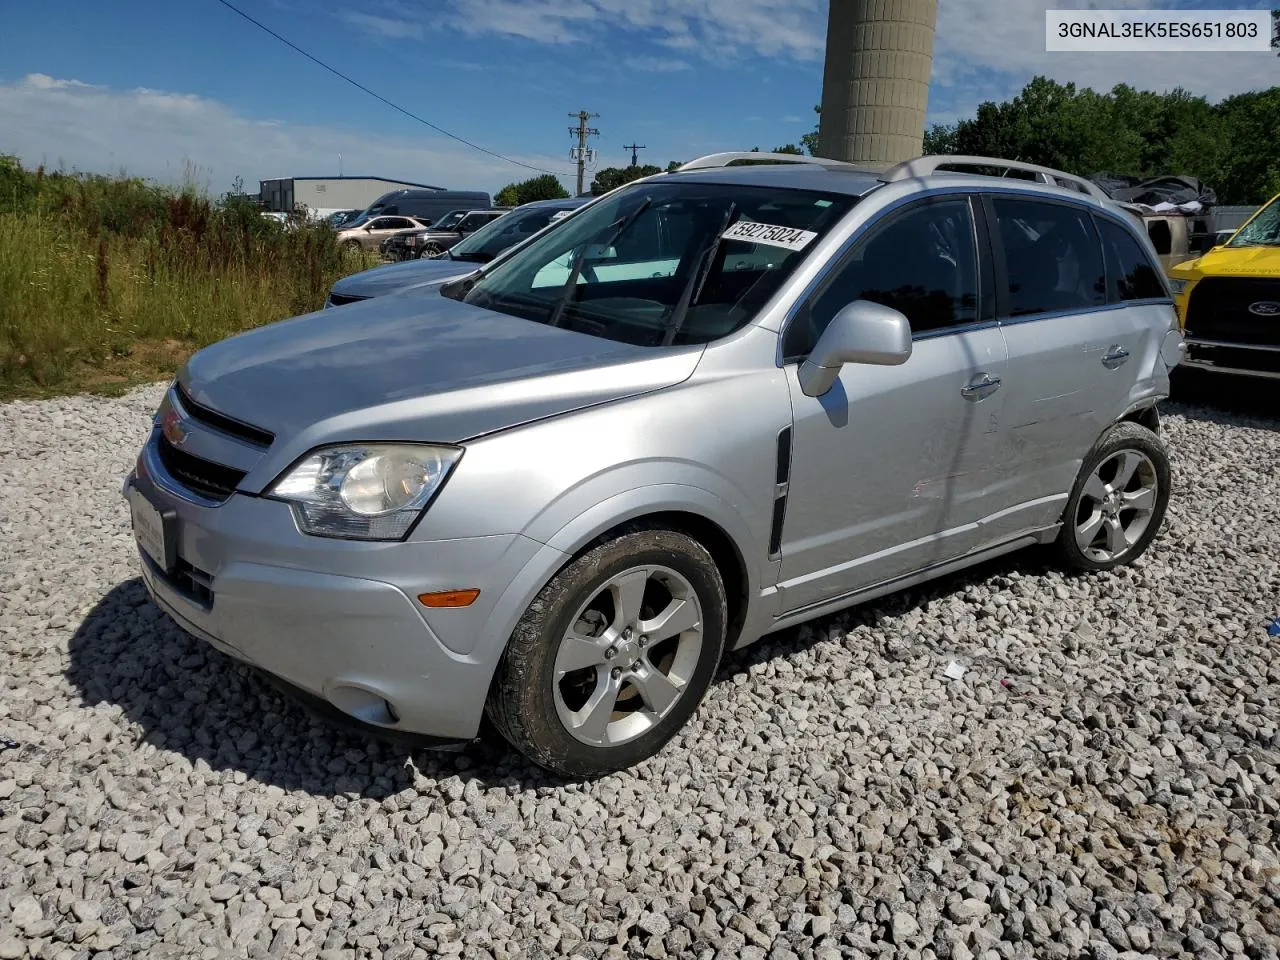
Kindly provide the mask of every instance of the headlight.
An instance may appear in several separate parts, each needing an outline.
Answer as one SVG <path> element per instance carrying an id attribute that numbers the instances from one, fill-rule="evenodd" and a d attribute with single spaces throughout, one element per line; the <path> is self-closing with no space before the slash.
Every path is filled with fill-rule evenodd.
<path id="1" fill-rule="evenodd" d="M 417 444 L 347 444 L 315 450 L 289 470 L 270 489 L 267 496 L 289 502 L 300 530 L 312 535 L 365 540 L 402 540 L 443 483 L 463 451 L 455 448 Z"/>
<path id="2" fill-rule="evenodd" d="M 1169 277 L 1167 280 L 1174 296 L 1179 296 L 1186 288 L 1188 281 L 1186 280 Z"/>

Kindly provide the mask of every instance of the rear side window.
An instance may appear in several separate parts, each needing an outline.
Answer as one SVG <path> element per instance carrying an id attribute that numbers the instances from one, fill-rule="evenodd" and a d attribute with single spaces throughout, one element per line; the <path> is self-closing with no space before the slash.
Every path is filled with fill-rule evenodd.
<path id="1" fill-rule="evenodd" d="M 1167 299 L 1168 295 L 1158 272 L 1145 252 L 1129 231 L 1105 218 L 1095 218 L 1102 240 L 1106 258 L 1111 300 L 1117 302 L 1152 299 Z"/>
<path id="2" fill-rule="evenodd" d="M 858 299 L 884 304 L 905 314 L 915 335 L 972 323 L 978 319 L 978 280 L 974 222 L 968 197 L 922 202 L 875 225 L 833 272 L 817 296 L 801 310 L 788 328 L 783 354 L 790 358 L 807 355 L 837 312 Z"/>
<path id="3" fill-rule="evenodd" d="M 1106 284 L 1101 249 L 1090 216 L 1070 205 L 1010 198 L 996 198 L 993 203 L 999 235 L 1003 246 L 1007 280 L 1004 316 L 1015 317 L 1055 312 L 1088 310 L 1106 304 Z"/>

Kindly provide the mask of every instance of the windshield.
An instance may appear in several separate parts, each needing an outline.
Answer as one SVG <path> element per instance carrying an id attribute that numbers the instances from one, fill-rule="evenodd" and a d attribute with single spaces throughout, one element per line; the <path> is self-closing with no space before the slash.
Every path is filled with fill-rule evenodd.
<path id="1" fill-rule="evenodd" d="M 451 259 L 480 263 L 489 262 L 504 250 L 521 242 L 546 226 L 557 213 L 568 212 L 562 209 L 544 207 L 522 211 L 518 209 L 493 220 L 458 243 L 448 252 Z"/>
<path id="2" fill-rule="evenodd" d="M 1272 201 L 1244 226 L 1236 234 L 1227 245 L 1234 248 L 1260 245 L 1271 246 L 1280 246 L 1280 196 Z"/>
<path id="3" fill-rule="evenodd" d="M 796 190 L 708 183 L 662 183 L 654 181 L 623 189 L 534 241 L 464 289 L 451 293 L 477 306 L 620 341 L 652 346 L 709 342 L 735 331 L 750 321 L 808 253 L 814 243 L 851 208 L 856 198 Z"/>
<path id="4" fill-rule="evenodd" d="M 467 212 L 456 210 L 448 213 L 430 225 L 430 229 L 435 230 L 446 230 L 450 229 L 463 219 Z"/>

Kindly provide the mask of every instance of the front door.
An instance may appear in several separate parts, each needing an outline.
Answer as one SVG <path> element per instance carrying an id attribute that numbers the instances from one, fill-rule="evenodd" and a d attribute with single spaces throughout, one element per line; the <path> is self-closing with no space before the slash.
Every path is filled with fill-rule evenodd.
<path id="1" fill-rule="evenodd" d="M 792 461 L 780 549 L 780 614 L 812 606 L 968 553 L 980 539 L 979 522 L 990 510 L 987 492 L 1000 465 L 996 460 L 1007 358 L 1003 338 L 980 294 L 979 249 L 971 200 L 965 195 L 914 202 L 871 227 L 796 315 L 784 336 L 784 355 L 794 362 L 804 357 L 837 310 L 858 298 L 883 303 L 905 313 L 913 327 L 913 352 L 906 364 L 890 367 L 847 365 L 828 394 L 813 399 L 800 390 L 797 362 L 787 364 L 794 419 Z"/>

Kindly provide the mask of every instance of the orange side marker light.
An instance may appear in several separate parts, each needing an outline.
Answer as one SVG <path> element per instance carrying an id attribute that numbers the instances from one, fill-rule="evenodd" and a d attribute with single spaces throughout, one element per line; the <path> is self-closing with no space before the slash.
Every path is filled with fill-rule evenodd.
<path id="1" fill-rule="evenodd" d="M 418 601 L 428 608 L 460 608 L 469 606 L 479 597 L 480 589 L 469 588 L 465 589 L 434 592 L 419 594 Z"/>

